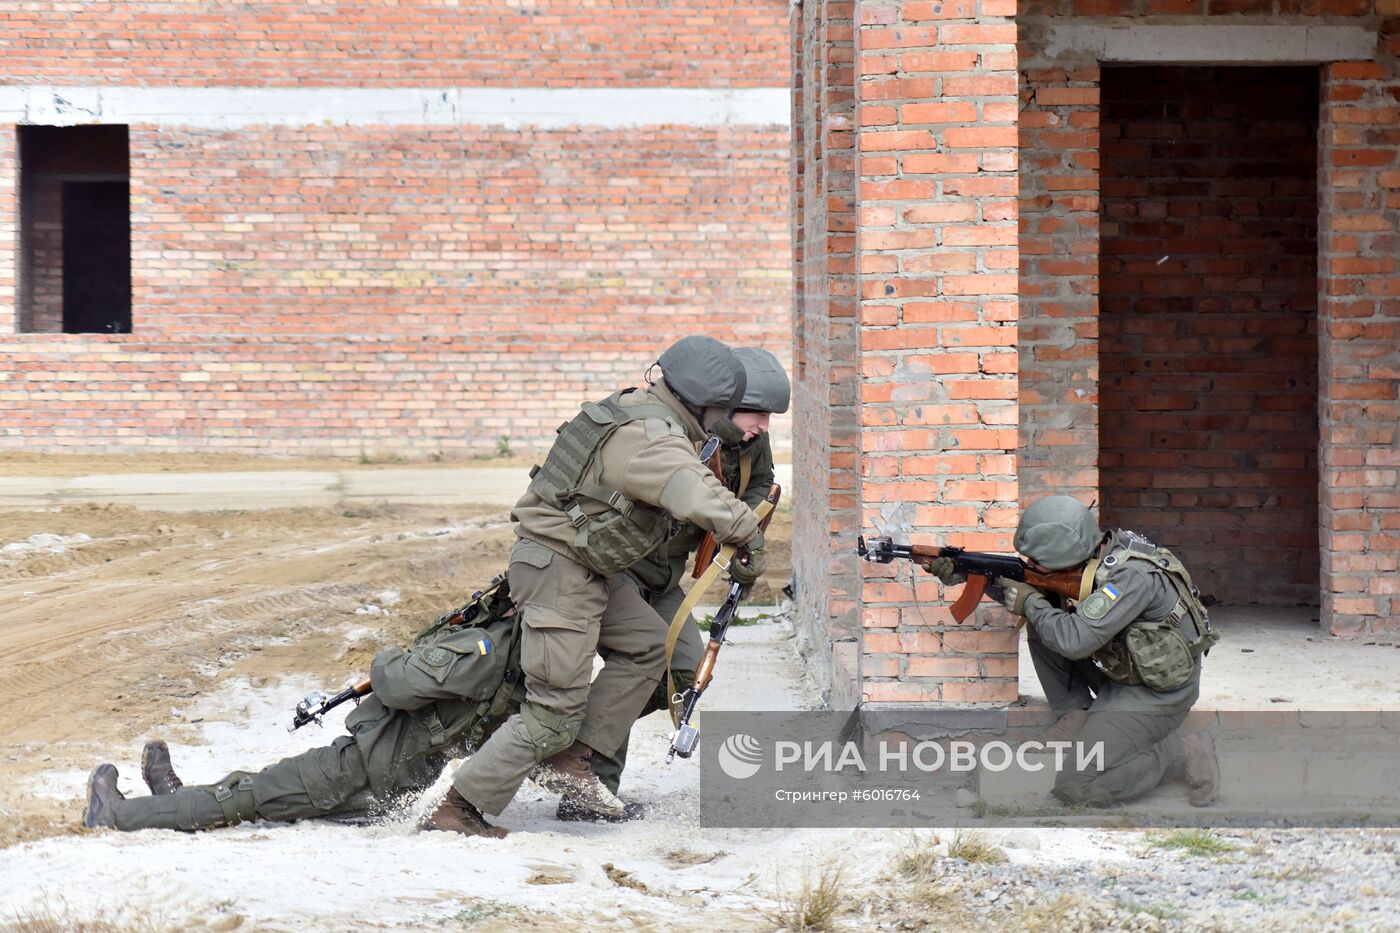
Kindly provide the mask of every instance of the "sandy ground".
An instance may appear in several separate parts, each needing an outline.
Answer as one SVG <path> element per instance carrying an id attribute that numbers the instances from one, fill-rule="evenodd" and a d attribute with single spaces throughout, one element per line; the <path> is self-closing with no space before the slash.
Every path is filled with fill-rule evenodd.
<path id="1" fill-rule="evenodd" d="M 143 733 L 169 722 L 171 707 L 207 694 L 234 676 L 259 686 L 287 674 L 310 675 L 335 685 L 366 669 L 375 650 L 407 641 L 421 625 L 455 605 L 503 569 L 514 535 L 503 510 L 394 506 L 236 512 L 151 513 L 120 507 L 90 507 L 0 513 L 0 683 L 7 685 L 0 711 L 0 788 L 8 789 L 37 773 L 65 768 L 86 770 L 113 751 L 109 738 Z M 76 828 L 72 802 L 0 792 L 7 818 L 0 820 L 0 844 Z M 771 602 L 789 574 L 786 525 L 775 523 L 770 574 L 754 590 L 754 602 Z"/>
<path id="2" fill-rule="evenodd" d="M 1245 831 L 1221 834 L 1224 852 L 1199 859 L 1155 847 L 1142 832 L 1071 827 L 991 832 L 995 864 L 953 857 L 961 829 L 719 830 L 699 826 L 698 764 L 663 762 L 669 725 L 659 716 L 638 724 L 624 794 L 648 807 L 648 819 L 623 826 L 563 825 L 552 818 L 557 799 L 528 785 L 500 819 L 517 832 L 500 841 L 417 833 L 412 815 L 370 827 L 318 822 L 247 825 L 207 834 L 90 832 L 79 828 L 84 780 L 97 761 L 117 762 L 124 792 L 139 793 L 139 747 L 153 736 L 168 739 L 185 781 L 206 782 L 331 740 L 340 724 L 286 734 L 290 708 L 309 687 L 337 688 L 362 672 L 378 647 L 399 642 L 502 569 L 513 536 L 503 509 L 356 505 L 321 509 L 171 513 L 96 506 L 0 513 L 0 870 L 0 931 L 126 933 L 173 930 L 560 930 L 634 928 L 674 931 L 795 928 L 794 907 L 826 889 L 834 897 L 830 926 L 844 930 L 1392 929 L 1400 904 L 1396 835 L 1387 832 Z M 714 709 L 805 708 L 818 704 L 784 621 L 737 629 L 706 702 Z M 772 567 L 751 601 L 773 603 L 789 569 L 789 525 L 781 514 L 771 533 Z"/>

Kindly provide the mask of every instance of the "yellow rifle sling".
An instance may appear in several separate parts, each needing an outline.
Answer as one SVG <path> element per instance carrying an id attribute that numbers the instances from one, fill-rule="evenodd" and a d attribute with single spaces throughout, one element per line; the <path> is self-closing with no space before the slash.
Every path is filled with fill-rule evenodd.
<path id="1" fill-rule="evenodd" d="M 733 543 L 721 546 L 711 564 L 697 580 L 678 609 L 669 626 L 666 641 L 667 697 L 668 707 L 674 726 L 679 727 L 679 709 L 676 702 L 677 695 L 672 666 L 673 655 L 677 641 L 695 606 L 715 579 L 728 570 L 729 564 L 738 548 Z M 773 503 L 764 499 L 754 511 L 760 523 L 773 510 Z M 746 476 L 745 466 L 750 464 L 749 457 L 741 458 L 741 476 Z"/>

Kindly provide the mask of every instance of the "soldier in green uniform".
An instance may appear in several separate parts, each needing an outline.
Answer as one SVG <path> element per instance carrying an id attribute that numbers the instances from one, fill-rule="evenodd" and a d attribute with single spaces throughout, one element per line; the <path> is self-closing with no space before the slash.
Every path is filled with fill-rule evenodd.
<path id="1" fill-rule="evenodd" d="M 1073 608 L 1024 584 L 1002 578 L 988 590 L 1012 612 L 1028 619 L 1028 646 L 1038 676 L 1053 712 L 1063 718 L 1053 728 L 1057 738 L 1072 738 L 1088 747 L 1104 742 L 1104 769 L 1060 772 L 1053 793 L 1064 804 L 1103 807 L 1141 795 L 1169 779 L 1186 779 L 1192 805 L 1207 806 L 1217 797 L 1217 766 L 1212 742 L 1207 732 L 1182 733 L 1180 728 L 1199 694 L 1203 655 L 1219 637 L 1210 629 L 1206 611 L 1186 569 L 1172 552 L 1131 531 L 1115 530 L 1102 534 L 1090 510 L 1071 496 L 1048 496 L 1027 507 L 1015 531 L 1015 547 L 1037 570 L 1082 570 L 1092 574 L 1094 591 Z M 946 585 L 965 582 L 946 557 L 923 565 Z"/>
<path id="2" fill-rule="evenodd" d="M 152 796 L 125 798 L 117 789 L 118 770 L 110 764 L 100 765 L 89 778 L 85 826 L 133 830 L 153 828 L 204 830 L 252 820 L 293 821 L 308 818 L 362 818 L 384 813 L 434 783 L 451 757 L 462 757 L 524 700 L 519 654 L 519 624 L 505 587 L 493 586 L 476 597 L 473 624 L 452 624 L 446 616 L 419 633 L 408 649 L 388 648 L 374 657 L 370 676 L 373 692 L 346 718 L 347 736 L 254 772 L 237 771 L 210 785 L 185 786 L 175 773 L 165 741 L 150 742 L 143 751 L 141 771 Z M 505 835 L 501 828 L 492 828 L 491 835 Z"/>
<path id="3" fill-rule="evenodd" d="M 746 370 L 746 391 L 730 423 L 716 424 L 716 434 L 721 437 L 721 469 L 726 487 L 752 509 L 767 496 L 774 481 L 773 454 L 768 435 L 770 416 L 788 411 L 791 387 L 780 362 L 771 352 L 758 348 L 738 348 L 733 351 Z M 705 531 L 693 525 L 683 526 L 651 556 L 628 569 L 625 575 L 662 619 L 669 624 L 687 596 L 681 587 L 690 557 L 701 544 Z M 692 619 L 680 630 L 670 665 L 676 689 L 683 692 L 692 682 L 704 649 L 698 628 Z M 594 752 L 593 770 L 612 793 L 617 794 L 629 744 L 625 737 L 614 756 Z M 556 815 L 563 820 L 595 820 L 598 815 L 577 805 L 568 794 L 562 798 Z M 668 685 L 663 679 L 637 717 L 668 709 Z"/>
<path id="4" fill-rule="evenodd" d="M 473 835 L 491 830 L 483 815 L 501 813 L 526 777 L 602 817 L 616 820 L 629 815 L 623 804 L 592 771 L 593 754 L 616 755 L 634 720 L 664 676 L 666 624 L 623 573 L 647 557 L 669 537 L 675 521 L 691 523 L 713 533 L 718 541 L 743 546 L 748 559 L 731 564 L 731 574 L 739 583 L 750 583 L 763 572 L 763 537 L 753 511 L 723 486 L 696 456 L 696 447 L 741 404 L 746 384 L 745 371 L 730 349 L 718 341 L 699 336 L 683 338 L 660 355 L 661 380 L 644 388 L 623 390 L 589 406 L 559 429 L 558 437 L 511 516 L 519 525 L 508 572 L 512 594 L 523 615 L 521 659 L 526 688 L 525 703 L 454 775 L 453 788 L 431 821 L 435 828 Z M 594 653 L 604 654 L 605 664 L 590 686 Z"/>

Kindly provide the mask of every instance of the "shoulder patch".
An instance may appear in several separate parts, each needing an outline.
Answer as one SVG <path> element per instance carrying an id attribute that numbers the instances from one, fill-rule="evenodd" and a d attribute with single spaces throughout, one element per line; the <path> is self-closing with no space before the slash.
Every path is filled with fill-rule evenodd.
<path id="1" fill-rule="evenodd" d="M 1105 584 L 1101 591 L 1110 601 L 1116 601 L 1121 595 L 1121 591 L 1112 584 Z"/>
<path id="2" fill-rule="evenodd" d="M 1078 613 L 1087 619 L 1096 621 L 1105 617 L 1113 604 L 1112 600 L 1101 590 L 1093 593 L 1079 606 Z"/>
<path id="3" fill-rule="evenodd" d="M 425 652 L 422 657 L 425 663 L 435 667 L 443 666 L 450 662 L 453 657 L 453 653 L 441 647 L 434 647 Z"/>

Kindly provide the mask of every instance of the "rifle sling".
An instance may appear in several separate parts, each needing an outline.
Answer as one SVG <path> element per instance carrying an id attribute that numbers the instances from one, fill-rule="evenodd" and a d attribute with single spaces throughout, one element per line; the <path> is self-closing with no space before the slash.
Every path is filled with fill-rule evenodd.
<path id="1" fill-rule="evenodd" d="M 677 701 L 677 695 L 672 664 L 675 647 L 681 632 L 695 606 L 715 579 L 728 570 L 729 564 L 738 548 L 733 544 L 725 544 L 720 549 L 709 566 L 692 587 L 671 621 L 666 638 L 667 703 L 674 727 L 679 728 L 680 710 Z M 773 509 L 773 502 L 763 500 L 754 511 L 760 523 Z"/>

